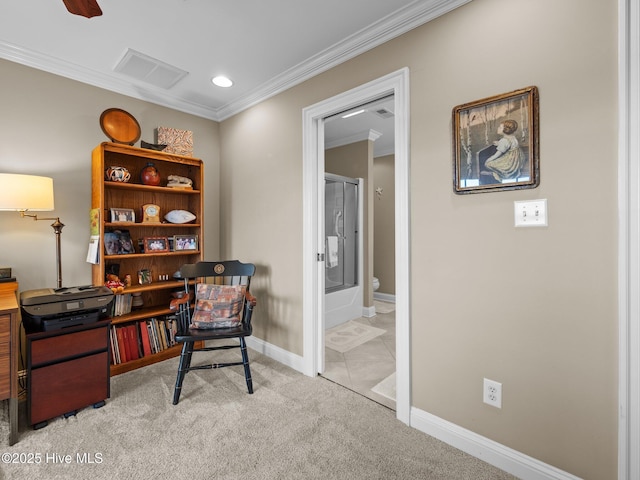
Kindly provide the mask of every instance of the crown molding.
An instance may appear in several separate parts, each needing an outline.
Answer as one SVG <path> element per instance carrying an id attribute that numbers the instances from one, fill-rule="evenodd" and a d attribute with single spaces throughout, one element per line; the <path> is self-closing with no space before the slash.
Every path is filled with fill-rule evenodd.
<path id="1" fill-rule="evenodd" d="M 327 142 L 324 149 L 329 149 L 351 144 L 353 143 L 368 140 L 374 142 L 383 134 L 375 130 L 372 129 L 360 132 L 351 135 L 342 137 L 335 140 L 331 142 Z"/>
<path id="2" fill-rule="evenodd" d="M 217 109 L 202 106 L 171 95 L 167 90 L 140 83 L 133 83 L 115 76 L 100 73 L 82 66 L 65 61 L 61 59 L 16 46 L 0 40 L 0 58 L 58 75 L 110 91 L 215 121 L 222 121 L 367 51 L 470 2 L 471 0 L 419 0 L 359 31 L 303 62 L 278 75 L 251 92 Z"/>
<path id="3" fill-rule="evenodd" d="M 402 9 L 359 31 L 303 62 L 282 73 L 252 92 L 218 109 L 219 121 L 224 120 L 238 113 L 357 56 L 472 1 L 473 0 L 428 0 L 416 2 Z"/>
<path id="4" fill-rule="evenodd" d="M 217 120 L 217 111 L 192 103 L 171 95 L 166 89 L 151 86 L 147 84 L 139 84 L 111 75 L 106 75 L 76 64 L 48 55 L 44 55 L 35 51 L 16 46 L 7 42 L 0 41 L 0 57 L 7 60 L 77 81 L 96 87 L 148 102 L 177 110 L 186 113 L 213 120 Z"/>

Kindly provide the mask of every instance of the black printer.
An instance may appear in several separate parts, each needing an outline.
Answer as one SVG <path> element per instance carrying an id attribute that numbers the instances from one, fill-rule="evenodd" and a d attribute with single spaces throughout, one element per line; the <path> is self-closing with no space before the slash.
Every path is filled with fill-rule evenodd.
<path id="1" fill-rule="evenodd" d="M 54 289 L 49 288 L 25 291 L 20 294 L 22 321 L 27 333 L 56 330 L 95 322 L 110 315 L 114 297 L 113 291 L 104 286 L 80 286 L 76 287 L 65 287 Z"/>

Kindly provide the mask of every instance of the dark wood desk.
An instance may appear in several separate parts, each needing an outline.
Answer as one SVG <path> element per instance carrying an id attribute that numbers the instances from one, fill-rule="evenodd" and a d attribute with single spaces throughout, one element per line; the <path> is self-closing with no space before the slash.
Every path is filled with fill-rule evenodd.
<path id="1" fill-rule="evenodd" d="M 19 307 L 17 295 L 18 287 L 18 282 L 1 282 L 0 287 L 0 400 L 9 400 L 9 413 L 10 429 L 9 444 L 14 445 L 18 439 L 18 399 L 19 395 L 18 384 L 18 351 Z"/>

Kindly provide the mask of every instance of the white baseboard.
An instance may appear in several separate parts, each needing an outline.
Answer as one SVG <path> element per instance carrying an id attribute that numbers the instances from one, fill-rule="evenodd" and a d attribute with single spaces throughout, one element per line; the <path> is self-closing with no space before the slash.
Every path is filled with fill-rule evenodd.
<path id="1" fill-rule="evenodd" d="M 393 294 L 382 293 L 374 292 L 373 296 L 375 300 L 386 301 L 384 302 L 396 303 L 396 296 Z"/>
<path id="2" fill-rule="evenodd" d="M 370 318 L 376 316 L 376 311 L 375 306 L 367 307 L 363 306 L 362 309 L 362 316 L 368 318 Z"/>
<path id="3" fill-rule="evenodd" d="M 304 364 L 303 357 L 292 353 L 256 337 L 252 336 L 245 339 L 248 347 L 293 369 L 301 373 L 304 373 Z"/>
<path id="4" fill-rule="evenodd" d="M 575 476 L 484 437 L 445 420 L 416 408 L 412 406 L 410 425 L 415 428 L 450 445 L 523 480 L 581 480 Z"/>
<path id="5" fill-rule="evenodd" d="M 581 480 L 580 478 L 514 450 L 422 410 L 412 407 L 410 425 L 414 428 L 460 450 L 523 480 Z M 255 337 L 246 337 L 247 346 L 299 372 L 304 374 L 304 363 L 302 357 Z"/>
<path id="6" fill-rule="evenodd" d="M 513 475 L 523 480 L 581 480 L 580 478 L 507 447 L 464 428 L 416 408 L 412 406 L 410 416 L 410 423 L 411 427 L 442 441 L 483 461 Z M 295 370 L 304 374 L 304 366 L 303 357 L 292 353 L 253 336 L 246 338 L 247 346 Z"/>

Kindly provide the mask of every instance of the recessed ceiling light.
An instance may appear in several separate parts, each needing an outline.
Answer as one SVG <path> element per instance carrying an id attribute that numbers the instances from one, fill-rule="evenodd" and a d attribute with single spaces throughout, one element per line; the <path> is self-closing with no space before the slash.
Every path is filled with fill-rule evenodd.
<path id="1" fill-rule="evenodd" d="M 363 113 L 367 110 L 364 109 L 361 109 L 342 116 L 343 119 L 358 115 Z"/>
<path id="2" fill-rule="evenodd" d="M 228 78 L 224 76 L 217 76 L 212 79 L 213 84 L 220 87 L 227 88 L 232 86 L 233 82 Z"/>

